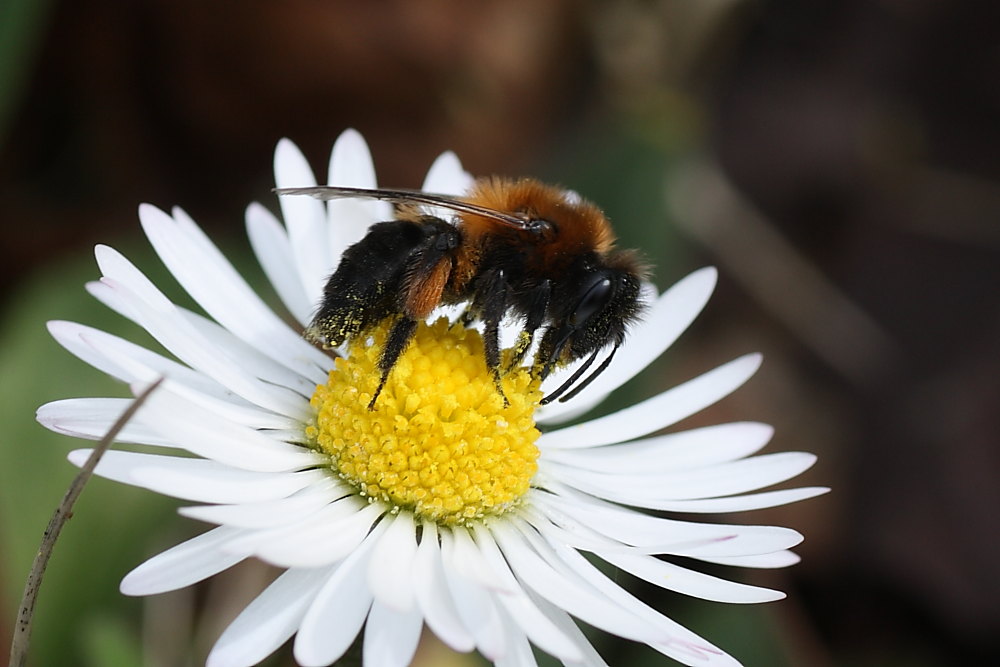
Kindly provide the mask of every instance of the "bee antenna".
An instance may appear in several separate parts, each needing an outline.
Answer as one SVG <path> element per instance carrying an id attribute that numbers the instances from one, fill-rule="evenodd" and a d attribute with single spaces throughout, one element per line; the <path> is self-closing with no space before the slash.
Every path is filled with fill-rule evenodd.
<path id="1" fill-rule="evenodd" d="M 579 366 L 571 376 L 559 387 L 553 392 L 543 398 L 540 402 L 541 405 L 545 405 L 557 399 L 577 381 L 589 368 L 595 360 L 599 350 L 595 350 L 587 359 L 584 363 Z"/>
<path id="2" fill-rule="evenodd" d="M 560 399 L 560 402 L 565 402 L 572 399 L 577 395 L 602 373 L 606 370 L 613 358 L 619 346 L 616 345 L 608 356 L 597 369 L 582 382 L 578 385 L 567 395 Z"/>

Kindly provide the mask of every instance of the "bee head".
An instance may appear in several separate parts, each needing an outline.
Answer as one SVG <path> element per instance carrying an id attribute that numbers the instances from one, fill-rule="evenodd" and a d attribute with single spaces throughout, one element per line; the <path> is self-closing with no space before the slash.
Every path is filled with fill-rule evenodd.
<path id="1" fill-rule="evenodd" d="M 644 269 L 632 251 L 614 251 L 603 255 L 585 256 L 573 266 L 560 294 L 555 294 L 550 309 L 550 324 L 541 341 L 536 359 L 543 378 L 556 366 L 589 356 L 583 367 L 584 372 L 599 351 L 606 347 L 613 346 L 612 354 L 624 341 L 627 329 L 641 314 L 642 306 L 639 297 Z M 606 362 L 577 389 L 581 388 L 606 367 Z M 558 393 L 565 390 L 579 375 L 575 375 Z"/>

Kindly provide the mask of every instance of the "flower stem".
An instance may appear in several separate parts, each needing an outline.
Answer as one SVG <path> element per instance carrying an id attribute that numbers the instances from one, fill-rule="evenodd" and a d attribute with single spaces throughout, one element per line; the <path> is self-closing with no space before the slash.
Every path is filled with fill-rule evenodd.
<path id="1" fill-rule="evenodd" d="M 86 462 L 72 482 L 44 531 L 41 543 L 26 582 L 17 618 L 11 646 L 9 667 L 23 667 L 26 663 L 36 599 L 46 567 L 60 533 L 67 520 L 72 516 L 72 508 L 101 458 L 122 429 L 148 397 L 162 382 L 161 377 L 140 393 L 95 447 Z"/>

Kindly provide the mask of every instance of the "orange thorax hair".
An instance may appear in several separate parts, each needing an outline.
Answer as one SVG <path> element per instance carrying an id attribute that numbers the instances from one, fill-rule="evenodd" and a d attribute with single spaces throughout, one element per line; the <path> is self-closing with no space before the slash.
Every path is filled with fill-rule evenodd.
<path id="1" fill-rule="evenodd" d="M 600 209 L 571 192 L 530 179 L 511 180 L 494 177 L 478 180 L 464 200 L 490 209 L 523 215 L 527 219 L 543 219 L 552 223 L 555 232 L 547 237 L 538 237 L 529 232 L 510 227 L 497 220 L 471 214 L 461 214 L 459 223 L 465 240 L 456 257 L 450 288 L 460 292 L 476 274 L 482 255 L 491 244 L 504 243 L 524 254 L 528 270 L 540 278 L 559 279 L 566 271 L 570 262 L 584 253 L 591 252 L 604 255 L 614 246 L 615 238 L 609 223 Z"/>

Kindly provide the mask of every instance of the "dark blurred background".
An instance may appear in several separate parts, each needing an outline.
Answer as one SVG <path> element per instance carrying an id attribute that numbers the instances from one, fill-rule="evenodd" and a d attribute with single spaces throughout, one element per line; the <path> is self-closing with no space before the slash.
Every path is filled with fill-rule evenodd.
<path id="1" fill-rule="evenodd" d="M 805 532 L 801 564 L 785 572 L 744 572 L 745 580 L 787 590 L 785 602 L 741 608 L 668 596 L 636 584 L 639 594 L 752 665 L 956 665 L 988 662 L 1000 631 L 1000 534 L 994 512 L 1000 509 L 1000 18 L 994 0 L 518 0 L 462 1 L 6 0 L 0 9 L 0 405 L 0 640 L 9 634 L 21 588 L 44 525 L 73 474 L 64 454 L 82 444 L 47 432 L 32 421 L 37 404 L 61 397 L 126 393 L 57 347 L 44 330 L 45 319 L 71 318 L 137 338 L 138 334 L 83 294 L 83 282 L 98 276 L 89 252 L 96 241 L 119 246 L 177 295 L 141 238 L 134 211 L 139 202 L 184 206 L 262 290 L 242 229 L 242 209 L 254 198 L 273 208 L 271 158 L 278 138 L 293 138 L 322 175 L 331 143 L 344 128 L 357 127 L 369 141 L 382 185 L 415 187 L 436 154 L 453 148 L 473 174 L 526 174 L 571 186 L 606 208 L 626 245 L 644 248 L 663 287 L 705 263 L 720 267 L 720 286 L 701 321 L 631 391 L 644 396 L 750 350 L 765 352 L 765 366 L 749 385 L 691 423 L 757 418 L 778 427 L 770 451 L 804 449 L 821 458 L 800 482 L 833 486 L 833 494 L 798 505 L 734 517 L 735 521 L 785 524 Z M 119 596 L 116 583 L 132 565 L 200 528 L 175 516 L 176 502 L 96 479 L 87 490 L 55 553 L 41 596 L 33 649 L 34 665 L 196 665 L 225 625 L 271 574 L 251 563 L 188 591 L 138 601 Z M 594 639 L 611 664 L 664 664 L 653 652 L 600 636 Z M 449 655 L 426 637 L 418 658 L 423 665 L 475 664 L 475 658 Z M 287 649 L 266 664 L 290 665 Z"/>

